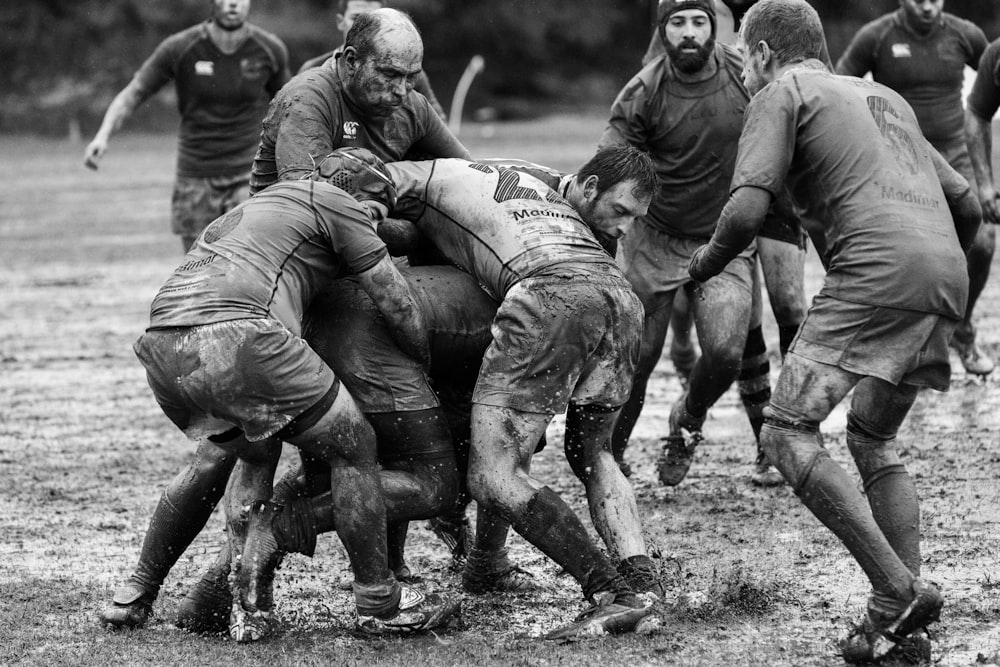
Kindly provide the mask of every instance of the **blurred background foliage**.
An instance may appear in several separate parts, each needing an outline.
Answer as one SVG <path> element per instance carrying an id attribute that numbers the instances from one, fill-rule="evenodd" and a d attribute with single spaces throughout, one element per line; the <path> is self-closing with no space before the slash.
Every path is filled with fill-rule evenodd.
<path id="1" fill-rule="evenodd" d="M 656 0 L 390 0 L 387 4 L 410 12 L 426 40 L 425 67 L 446 110 L 460 75 L 473 55 L 482 54 L 487 65 L 473 86 L 466 103 L 466 117 L 479 112 L 502 118 L 522 118 L 557 110 L 606 110 L 620 86 L 637 70 L 652 28 Z M 207 18 L 210 0 L 0 0 L 0 126 L 1 132 L 92 134 L 111 99 L 163 37 Z M 293 73 L 303 61 L 336 46 L 339 41 L 332 0 L 252 0 L 251 21 L 283 38 L 289 49 Z M 898 6 L 898 0 L 810 0 L 824 20 L 831 53 L 835 60 L 860 25 Z M 1000 3 L 989 0 L 947 0 L 945 10 L 977 22 L 991 40 L 1000 35 Z M 127 126 L 132 129 L 171 129 L 177 124 L 172 89 L 150 101 Z"/>

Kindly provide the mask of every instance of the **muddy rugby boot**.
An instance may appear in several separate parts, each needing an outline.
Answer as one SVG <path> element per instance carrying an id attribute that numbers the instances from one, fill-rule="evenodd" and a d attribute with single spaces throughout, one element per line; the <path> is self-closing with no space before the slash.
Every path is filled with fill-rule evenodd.
<path id="1" fill-rule="evenodd" d="M 845 662 L 859 664 L 878 661 L 891 654 L 906 653 L 903 657 L 918 658 L 925 661 L 930 659 L 930 646 L 925 634 L 917 632 L 938 619 L 943 605 L 943 597 L 936 588 L 920 579 L 916 579 L 913 584 L 914 597 L 902 612 L 886 612 L 879 609 L 870 601 L 864 618 L 839 645 Z"/>
<path id="2" fill-rule="evenodd" d="M 598 595 L 598 602 L 577 616 L 573 622 L 545 634 L 544 639 L 555 640 L 570 639 L 580 637 L 627 633 L 635 631 L 638 624 L 653 611 L 652 606 L 643 602 L 633 593 L 620 593 L 606 592 Z"/>
<path id="3" fill-rule="evenodd" d="M 663 439 L 664 445 L 657 463 L 657 471 L 660 482 L 667 486 L 676 486 L 684 479 L 691 466 L 695 449 L 703 439 L 701 429 L 706 416 L 696 417 L 689 414 L 686 407 L 686 392 L 672 408 L 669 418 L 670 435 Z"/>
<path id="4" fill-rule="evenodd" d="M 229 567 L 217 568 L 213 566 L 189 591 L 179 605 L 175 625 L 190 632 L 201 634 L 220 634 L 226 632 L 229 627 L 230 612 L 232 607 L 232 594 L 228 584 Z"/>
<path id="5" fill-rule="evenodd" d="M 113 630 L 142 628 L 152 615 L 152 608 L 158 591 L 149 591 L 144 587 L 130 580 L 116 590 L 110 605 L 104 608 L 99 614 L 99 619 L 102 625 Z"/>
<path id="6" fill-rule="evenodd" d="M 383 618 L 358 614 L 356 621 L 356 629 L 365 634 L 378 635 L 390 633 L 419 632 L 440 628 L 460 613 L 462 603 L 458 600 L 448 599 L 436 594 L 424 594 L 406 585 L 402 585 L 398 610 L 389 617 Z"/>
<path id="7" fill-rule="evenodd" d="M 473 548 L 463 572 L 462 581 L 463 588 L 468 592 L 477 595 L 489 593 L 523 593 L 535 591 L 538 587 L 531 573 L 510 562 L 506 548 L 495 551 L 489 551 Z"/>

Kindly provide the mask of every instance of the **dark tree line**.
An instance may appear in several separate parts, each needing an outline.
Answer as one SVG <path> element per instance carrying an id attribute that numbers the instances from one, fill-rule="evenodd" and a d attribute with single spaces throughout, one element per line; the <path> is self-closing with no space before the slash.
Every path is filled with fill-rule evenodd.
<path id="1" fill-rule="evenodd" d="M 387 4 L 409 11 L 420 27 L 426 44 L 425 67 L 446 107 L 463 69 L 474 54 L 484 55 L 486 66 L 470 93 L 466 109 L 490 105 L 509 115 L 531 114 L 558 106 L 606 108 L 615 91 L 637 68 L 650 33 L 656 0 L 391 0 Z M 209 0 L 0 0 L 0 57 L 5 66 L 0 69 L 0 131 L 66 131 L 67 126 L 93 131 L 109 101 L 163 37 L 206 18 Z M 332 0 L 254 0 L 250 20 L 278 34 L 289 47 L 293 68 L 309 58 L 336 45 L 340 38 L 333 24 Z M 897 0 L 810 0 L 823 18 L 832 55 L 835 59 L 861 24 L 898 6 Z M 981 0 L 947 0 L 946 10 L 977 22 L 991 39 L 1000 34 L 1000 12 L 994 3 Z M 171 98 L 160 96 L 131 126 L 173 126 Z"/>

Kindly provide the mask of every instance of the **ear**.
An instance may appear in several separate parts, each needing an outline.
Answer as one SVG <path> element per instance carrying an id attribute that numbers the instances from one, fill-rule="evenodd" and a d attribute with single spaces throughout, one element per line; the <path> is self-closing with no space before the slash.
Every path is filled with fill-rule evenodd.
<path id="1" fill-rule="evenodd" d="M 585 179 L 581 184 L 584 198 L 586 201 L 590 201 L 596 198 L 599 179 L 596 174 L 592 174 Z"/>
<path id="2" fill-rule="evenodd" d="M 351 46 L 345 48 L 342 52 L 341 58 L 347 67 L 349 74 L 353 74 L 360 68 L 360 60 L 356 48 Z"/>
<path id="3" fill-rule="evenodd" d="M 775 65 L 773 52 L 766 41 L 760 40 L 754 47 L 752 53 L 752 57 L 758 57 L 762 70 L 767 71 Z"/>

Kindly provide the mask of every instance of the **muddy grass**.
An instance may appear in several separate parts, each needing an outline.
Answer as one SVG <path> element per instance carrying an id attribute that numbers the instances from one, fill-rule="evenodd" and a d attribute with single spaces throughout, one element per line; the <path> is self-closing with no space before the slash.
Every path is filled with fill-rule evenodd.
<path id="1" fill-rule="evenodd" d="M 182 663 L 547 665 L 682 664 L 837 665 L 835 641 L 860 614 L 869 588 L 859 570 L 836 540 L 806 511 L 788 489 L 762 490 L 749 485 L 752 436 L 732 391 L 710 412 L 703 445 L 687 480 L 674 490 L 659 487 L 653 466 L 669 406 L 681 391 L 668 363 L 661 364 L 628 458 L 646 531 L 670 588 L 659 626 L 645 635 L 551 644 L 534 639 L 584 608 L 576 584 L 519 537 L 512 538 L 511 553 L 537 579 L 538 591 L 523 596 L 465 597 L 462 626 L 437 636 L 372 641 L 351 633 L 351 599 L 335 586 L 347 562 L 335 537 L 322 537 L 316 558 L 289 557 L 279 575 L 276 598 L 283 625 L 277 637 L 259 646 L 242 647 L 220 638 L 194 637 L 175 629 L 170 621 L 185 590 L 214 556 L 224 536 L 218 512 L 172 573 L 155 607 L 156 617 L 146 630 L 109 634 L 96 625 L 96 614 L 134 564 L 150 514 L 163 488 L 194 450 L 157 409 L 129 346 L 145 325 L 149 300 L 180 257 L 179 242 L 165 230 L 174 149 L 170 137 L 123 137 L 96 175 L 78 167 L 83 147 L 21 138 L 0 143 L 0 444 L 0 664 Z M 899 439 L 922 498 L 923 574 L 943 588 L 948 603 L 935 633 L 934 660 L 940 665 L 1000 664 L 1000 498 L 999 397 L 995 381 L 966 378 L 956 358 L 951 393 L 921 395 Z M 569 169 L 585 157 L 600 130 L 600 121 L 558 121 L 484 131 L 472 125 L 467 140 L 475 154 L 518 156 Z M 460 581 L 430 530 L 414 524 L 409 539 L 408 558 L 427 588 L 461 596 Z M 562 456 L 559 419 L 533 469 L 586 517 L 585 497 Z M 978 309 L 981 338 L 994 358 L 1000 356 L 1000 282 L 994 280 Z M 835 460 L 848 463 L 841 411 L 823 425 L 827 444 Z M 819 284 L 818 263 L 810 261 L 808 284 L 813 291 Z"/>

